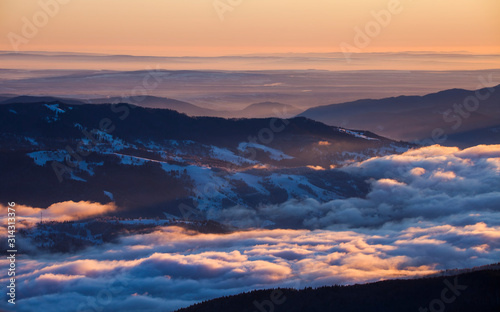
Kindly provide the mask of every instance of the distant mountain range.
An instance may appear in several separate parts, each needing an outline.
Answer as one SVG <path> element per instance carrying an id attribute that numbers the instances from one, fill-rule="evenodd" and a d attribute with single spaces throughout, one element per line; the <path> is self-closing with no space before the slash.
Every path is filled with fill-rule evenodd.
<path id="1" fill-rule="evenodd" d="M 59 102 L 64 103 L 72 105 L 78 105 L 85 104 L 85 102 L 80 100 L 67 98 L 63 98 L 48 96 L 37 96 L 22 95 L 18 96 L 11 96 L 13 97 L 5 96 L 0 96 L 0 104 L 5 104 L 28 103 L 37 103 L 46 102 L 44 103 Z"/>
<path id="2" fill-rule="evenodd" d="M 39 103 L 43 102 L 50 103 L 56 102 L 75 105 L 90 104 L 100 104 L 129 103 L 140 107 L 153 108 L 168 109 L 183 113 L 189 116 L 202 116 L 232 118 L 255 118 L 276 117 L 283 118 L 292 117 L 303 111 L 291 105 L 274 102 L 264 102 L 252 104 L 241 110 L 229 111 L 216 110 L 200 107 L 190 103 L 169 98 L 152 96 L 142 96 L 139 98 L 129 98 L 113 97 L 84 100 L 46 96 L 24 96 L 0 96 L 0 104 L 29 103 Z"/>
<path id="3" fill-rule="evenodd" d="M 256 311 L 291 312 L 322 312 L 326 311 L 365 312 L 438 311 L 456 312 L 475 311 L 500 311 L 500 275 L 499 264 L 469 270 L 457 271 L 453 274 L 446 273 L 441 276 L 401 280 L 390 280 L 367 284 L 347 286 L 330 286 L 317 288 L 293 289 L 280 289 L 256 290 L 251 292 L 211 300 L 196 304 L 190 307 L 178 310 L 177 312 L 252 312 Z"/>
<path id="4" fill-rule="evenodd" d="M 473 91 L 452 89 L 421 96 L 403 96 L 380 99 L 367 99 L 350 102 L 314 107 L 304 111 L 291 105 L 275 102 L 264 102 L 252 104 L 241 110 L 229 111 L 208 109 L 186 102 L 163 97 L 145 96 L 137 99 L 114 97 L 85 100 L 40 96 L 16 96 L 10 97 L 3 95 L 0 99 L 0 104 L 54 102 L 76 105 L 92 103 L 97 104 L 127 102 L 141 107 L 171 109 L 192 116 L 203 116 L 233 118 L 261 118 L 268 117 L 287 118 L 295 116 L 306 117 L 329 125 L 370 131 L 397 140 L 411 141 L 426 144 L 454 145 L 464 147 L 480 144 L 500 144 L 500 85 Z"/>
<path id="5" fill-rule="evenodd" d="M 224 112 L 220 112 L 215 110 L 204 108 L 186 102 L 168 98 L 152 96 L 141 96 L 138 100 L 119 98 L 121 97 L 112 97 L 106 98 L 94 99 L 87 101 L 87 103 L 98 104 L 121 103 L 125 102 L 133 104 L 138 106 L 150 108 L 170 109 L 191 116 L 217 116 L 220 114 L 224 114 Z"/>
<path id="6" fill-rule="evenodd" d="M 432 144 L 467 146 L 481 144 L 500 143 L 500 84 L 499 86 L 472 91 L 457 89 L 448 90 L 423 96 L 404 96 L 387 98 L 376 100 L 368 99 L 311 108 L 298 115 L 332 125 L 369 130 L 390 138 L 411 141 L 419 141 Z"/>
<path id="7" fill-rule="evenodd" d="M 204 116 L 213 117 L 236 118 L 254 118 L 277 117 L 285 118 L 295 116 L 303 111 L 291 105 L 274 102 L 267 102 L 255 103 L 248 106 L 241 110 L 229 111 L 216 110 L 204 108 L 182 101 L 162 97 L 148 96 L 144 96 L 138 101 L 132 101 L 132 104 L 143 107 L 154 108 L 171 109 L 190 116 Z M 117 97 L 110 98 L 94 99 L 88 102 L 93 103 L 104 104 L 109 103 L 119 103 L 124 101 L 130 101 L 129 99 L 124 99 Z"/>

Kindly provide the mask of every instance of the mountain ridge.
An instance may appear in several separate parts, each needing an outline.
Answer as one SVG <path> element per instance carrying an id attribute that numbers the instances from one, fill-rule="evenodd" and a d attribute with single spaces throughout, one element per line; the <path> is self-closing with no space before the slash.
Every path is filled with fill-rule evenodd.
<path id="1" fill-rule="evenodd" d="M 452 312 L 475 311 L 498 311 L 500 307 L 500 286 L 498 282 L 500 278 L 498 263 L 478 270 L 446 276 L 423 277 L 414 279 L 394 279 L 364 284 L 358 284 L 346 286 L 325 286 L 317 288 L 307 288 L 299 289 L 279 288 L 253 291 L 214 299 L 195 304 L 186 308 L 176 310 L 176 312 L 207 312 L 211 311 L 234 312 L 272 311 L 277 312 L 321 312 L 327 310 L 348 312 L 361 311 L 386 311 L 390 312 L 411 311 L 437 311 L 435 307 L 439 305 Z M 448 297 L 443 297 L 443 293 L 449 293 Z"/>
<path id="2" fill-rule="evenodd" d="M 364 178 L 352 176 L 334 168 L 353 161 L 407 151 L 416 145 L 391 140 L 366 131 L 358 131 L 329 126 L 303 117 L 289 119 L 261 118 L 256 119 L 207 117 L 190 117 L 172 110 L 147 108 L 123 104 L 90 104 L 74 105 L 42 102 L 34 103 L 0 105 L 0 163 L 3 167 L 1 188 L 6 191 L 0 196 L 15 196 L 23 204 L 39 207 L 47 207 L 55 202 L 71 200 L 90 200 L 108 204 L 109 198 L 105 192 L 111 193 L 118 205 L 136 216 L 156 216 L 160 210 L 178 215 L 177 207 L 183 202 L 203 209 L 240 205 L 254 207 L 262 203 L 280 203 L 292 198 L 312 197 L 320 201 L 355 195 L 362 196 L 369 188 Z M 217 191 L 208 192 L 204 189 L 211 184 L 217 185 Z M 23 174 L 30 175 L 30 181 L 15 179 Z"/>
<path id="3" fill-rule="evenodd" d="M 357 128 L 361 126 L 365 129 L 379 133 L 386 137 L 408 141 L 430 142 L 430 144 L 438 144 L 466 146 L 465 139 L 467 132 L 483 128 L 500 126 L 500 85 L 474 90 L 467 90 L 458 88 L 445 90 L 421 96 L 402 96 L 377 99 L 365 99 L 343 103 L 326 105 L 310 108 L 297 115 L 307 117 L 330 125 L 334 124 L 348 127 Z M 496 137 L 494 133 L 485 133 L 484 139 Z M 500 137 L 492 141 L 500 142 Z M 481 136 L 477 142 L 481 143 Z M 457 134 L 463 133 L 462 137 Z"/>

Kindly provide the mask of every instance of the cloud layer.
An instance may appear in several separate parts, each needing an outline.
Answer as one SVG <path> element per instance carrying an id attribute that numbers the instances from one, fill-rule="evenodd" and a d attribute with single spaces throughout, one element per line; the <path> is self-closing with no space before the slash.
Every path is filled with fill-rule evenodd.
<path id="1" fill-rule="evenodd" d="M 41 213 L 44 221 L 58 221 L 58 222 L 79 220 L 99 216 L 116 210 L 116 207 L 114 203 L 102 204 L 93 202 L 81 201 L 79 202 L 69 201 L 55 203 L 45 209 L 29 207 L 30 206 L 17 205 L 14 207 L 16 212 L 17 222 L 23 221 L 23 223 L 30 223 L 32 224 L 40 221 Z M 1 220 L 5 223 L 5 219 L 7 216 L 7 206 L 0 205 Z"/>
<path id="2" fill-rule="evenodd" d="M 473 225 L 459 226 L 446 225 L 430 227 L 415 226 L 399 232 L 366 234 L 350 231 L 276 229 L 272 230 L 260 229 L 236 232 L 231 234 L 199 234 L 176 227 L 163 227 L 150 234 L 125 237 L 119 243 L 92 248 L 72 256 L 48 255 L 34 259 L 24 259 L 18 263 L 18 294 L 20 299 L 16 305 L 19 311 L 32 311 L 36 307 L 43 310 L 58 311 L 68 311 L 67 303 L 73 302 L 76 311 L 94 311 L 96 305 L 104 311 L 167 311 L 203 300 L 255 289 L 281 286 L 296 287 L 357 283 L 397 277 L 405 277 L 431 273 L 444 268 L 468 267 L 496 262 L 500 256 L 500 227 L 478 223 Z M 6 283 L 8 279 L 2 278 L 0 283 Z"/>
<path id="3" fill-rule="evenodd" d="M 449 147 L 433 146 L 410 151 L 404 154 L 375 158 L 343 168 L 345 172 L 366 177 L 372 188 L 365 198 L 336 199 L 323 204 L 311 199 L 289 201 L 280 205 L 264 206 L 254 210 L 239 207 L 210 211 L 210 217 L 243 226 L 248 229 L 228 234 L 202 234 L 171 226 L 159 228 L 152 233 L 122 237 L 118 243 L 95 247 L 69 255 L 44 254 L 31 258 L 25 256 L 18 264 L 18 311 L 45 310 L 59 312 L 74 307 L 74 311 L 168 311 L 204 300 L 261 288 L 278 287 L 298 287 L 358 283 L 398 277 L 408 277 L 432 273 L 442 269 L 464 268 L 499 262 L 500 248 L 500 145 L 474 147 L 464 150 Z M 64 203 L 51 206 L 54 215 L 73 215 L 76 203 Z M 96 213 L 115 208 L 106 206 L 93 209 Z M 262 228 L 274 222 L 275 228 Z M 8 280 L 3 276 L 0 283 L 5 284 Z M 8 262 L 1 260 L 5 268 Z"/>
<path id="4" fill-rule="evenodd" d="M 261 227 L 266 224 L 275 224 L 280 227 L 315 229 L 362 229 L 366 231 L 370 229 L 400 230 L 416 224 L 438 225 L 443 224 L 463 225 L 473 224 L 487 220 L 489 224 L 500 225 L 500 145 L 482 145 L 463 150 L 453 147 L 444 147 L 436 145 L 409 151 L 403 154 L 372 158 L 366 161 L 354 164 L 341 169 L 349 173 L 364 176 L 372 188 L 365 198 L 336 199 L 322 204 L 314 199 L 292 200 L 278 205 L 264 206 L 253 209 L 234 207 L 227 209 L 212 209 L 209 214 L 212 218 L 241 226 Z"/>

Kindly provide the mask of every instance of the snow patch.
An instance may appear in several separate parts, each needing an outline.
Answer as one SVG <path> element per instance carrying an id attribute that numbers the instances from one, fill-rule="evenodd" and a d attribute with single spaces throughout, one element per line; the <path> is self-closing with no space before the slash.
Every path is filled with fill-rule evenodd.
<path id="1" fill-rule="evenodd" d="M 76 176 L 74 172 L 71 172 L 71 174 L 70 179 L 83 182 L 87 182 L 87 180 L 81 178 L 77 176 Z"/>
<path id="2" fill-rule="evenodd" d="M 259 149 L 269 154 L 269 157 L 274 160 L 281 161 L 279 160 L 289 159 L 293 159 L 294 157 L 287 155 L 281 151 L 276 149 L 271 148 L 260 144 L 248 142 L 243 142 L 238 145 L 238 149 L 242 152 L 244 152 L 249 148 Z"/>
<path id="3" fill-rule="evenodd" d="M 120 164 L 129 165 L 140 166 L 144 165 L 147 161 L 151 161 L 151 160 L 144 158 L 137 157 L 133 156 L 126 155 L 115 153 L 113 154 L 120 158 Z"/>
<path id="4" fill-rule="evenodd" d="M 213 158 L 229 162 L 237 165 L 248 164 L 256 164 L 257 162 L 253 160 L 250 160 L 240 156 L 235 155 L 234 153 L 226 149 L 221 148 L 213 146 L 211 146 L 211 149 L 210 153 Z"/>
<path id="5" fill-rule="evenodd" d="M 114 200 L 114 197 L 112 193 L 107 191 L 103 191 L 105 195 L 111 199 L 112 200 Z"/>
<path id="6" fill-rule="evenodd" d="M 60 151 L 41 151 L 29 153 L 27 155 L 33 159 L 36 165 L 43 166 L 48 162 L 55 161 L 61 162 L 64 161 L 67 152 L 63 151 L 59 150 Z"/>
<path id="7" fill-rule="evenodd" d="M 341 132 L 349 134 L 358 138 L 362 138 L 368 140 L 374 140 L 378 141 L 379 139 L 368 137 L 363 134 L 359 132 L 354 131 L 341 128 L 339 128 L 339 132 Z"/>
<path id="8" fill-rule="evenodd" d="M 59 104 L 54 104 L 48 105 L 50 104 L 44 104 L 44 106 L 53 112 L 54 112 L 54 116 L 50 117 L 46 117 L 47 122 L 51 122 L 59 120 L 59 115 L 65 113 L 66 111 L 62 110 L 64 109 L 59 108 Z"/>
<path id="9" fill-rule="evenodd" d="M 39 145 L 37 141 L 35 139 L 28 137 L 24 137 L 24 140 L 30 143 L 35 146 L 38 146 Z"/>

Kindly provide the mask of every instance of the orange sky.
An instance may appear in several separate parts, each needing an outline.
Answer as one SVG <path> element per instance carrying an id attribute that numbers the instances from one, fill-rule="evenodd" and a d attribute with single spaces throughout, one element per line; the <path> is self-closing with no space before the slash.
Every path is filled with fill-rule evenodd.
<path id="1" fill-rule="evenodd" d="M 379 23 L 380 31 L 374 28 L 375 34 L 358 52 L 389 51 L 467 51 L 477 53 L 500 53 L 500 0 L 311 0 L 307 1 L 291 0 L 102 0 L 49 0 L 33 1 L 3 0 L 0 5 L 0 50 L 13 50 L 13 41 L 19 51 L 70 51 L 151 55 L 216 55 L 282 52 L 339 52 L 342 42 L 357 48 L 355 41 L 355 27 L 363 28 L 376 22 L 371 11 L 387 10 L 392 4 L 395 8 L 386 27 Z M 26 20 L 35 21 L 37 31 L 35 35 L 23 31 Z M 59 4 L 47 19 L 40 3 Z M 215 3 L 222 3 L 223 14 L 214 8 Z"/>

